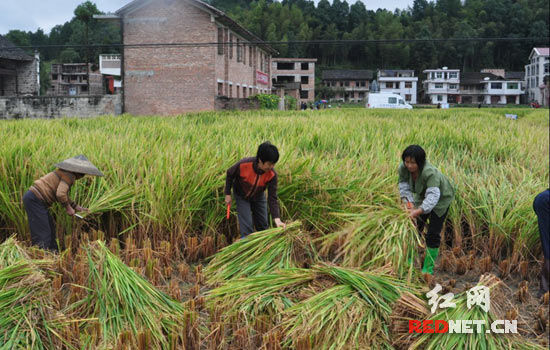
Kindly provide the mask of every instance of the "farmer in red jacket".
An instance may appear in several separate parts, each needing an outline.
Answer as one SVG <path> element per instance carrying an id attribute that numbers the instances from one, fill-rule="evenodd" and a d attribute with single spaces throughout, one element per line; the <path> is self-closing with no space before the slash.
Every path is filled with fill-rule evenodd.
<path id="1" fill-rule="evenodd" d="M 280 218 L 280 212 L 277 195 L 277 173 L 273 169 L 279 158 L 279 153 L 276 147 L 269 142 L 264 142 L 258 148 L 256 157 L 243 158 L 227 170 L 225 190 L 225 200 L 226 204 L 230 204 L 232 200 L 231 195 L 232 188 L 237 206 L 238 219 L 241 238 L 244 238 L 251 233 L 264 230 L 268 228 L 268 222 L 267 205 L 269 202 L 269 207 L 272 218 L 277 227 L 286 227 Z M 268 192 L 267 201 L 264 192 L 267 187 Z"/>

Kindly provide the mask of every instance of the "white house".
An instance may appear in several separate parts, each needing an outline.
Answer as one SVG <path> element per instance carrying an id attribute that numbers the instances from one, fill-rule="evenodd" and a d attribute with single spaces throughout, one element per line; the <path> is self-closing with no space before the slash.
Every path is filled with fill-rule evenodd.
<path id="1" fill-rule="evenodd" d="M 464 103 L 503 104 L 520 104 L 520 96 L 524 93 L 522 87 L 522 78 L 515 78 L 505 74 L 503 70 L 501 75 L 485 72 L 465 72 L 461 74 L 460 81 L 460 97 L 459 102 Z"/>
<path id="2" fill-rule="evenodd" d="M 121 88 L 122 85 L 120 77 L 121 77 L 121 55 L 113 54 L 103 54 L 99 56 L 99 61 L 100 73 L 105 76 L 108 76 L 107 81 L 112 80 L 113 84 L 113 88 Z"/>
<path id="3" fill-rule="evenodd" d="M 546 47 L 547 48 L 533 48 L 529 57 L 529 63 L 525 67 L 525 77 L 527 98 L 529 102 L 536 101 L 540 104 L 544 105 L 548 105 L 548 96 L 543 96 L 545 89 L 545 77 L 550 76 L 550 48 Z"/>
<path id="4" fill-rule="evenodd" d="M 432 104 L 445 103 L 457 103 L 459 100 L 460 69 L 449 69 L 446 67 L 439 69 L 428 69 L 423 71 L 427 76 L 423 83 L 426 96 L 428 96 Z"/>
<path id="5" fill-rule="evenodd" d="M 414 70 L 379 70 L 377 75 L 380 92 L 389 92 L 399 94 L 410 104 L 417 104 L 417 87 L 418 77 L 414 77 Z"/>

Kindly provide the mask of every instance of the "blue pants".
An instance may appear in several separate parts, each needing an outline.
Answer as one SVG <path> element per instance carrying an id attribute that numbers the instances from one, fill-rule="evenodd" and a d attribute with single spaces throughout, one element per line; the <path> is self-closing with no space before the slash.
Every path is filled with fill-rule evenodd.
<path id="1" fill-rule="evenodd" d="M 541 242 L 543 253 L 545 259 L 550 259 L 550 190 L 546 190 L 537 195 L 535 198 L 533 205 L 534 210 L 538 218 L 538 223 Z"/>
<path id="2" fill-rule="evenodd" d="M 243 238 L 256 231 L 266 230 L 268 227 L 267 202 L 264 194 L 259 200 L 247 200 L 236 194 L 234 194 L 237 206 L 238 221 L 241 238 Z"/>
<path id="3" fill-rule="evenodd" d="M 56 239 L 56 233 L 54 220 L 49 212 L 48 208 L 40 199 L 36 197 L 34 193 L 29 190 L 23 195 L 23 202 L 28 218 L 30 228 L 32 244 L 44 249 L 55 251 L 58 250 Z"/>

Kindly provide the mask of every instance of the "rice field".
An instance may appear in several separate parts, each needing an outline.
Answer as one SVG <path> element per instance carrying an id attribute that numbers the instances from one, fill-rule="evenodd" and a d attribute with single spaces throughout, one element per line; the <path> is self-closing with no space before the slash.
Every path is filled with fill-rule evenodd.
<path id="1" fill-rule="evenodd" d="M 130 116 L 48 120 L 16 120 L 0 122 L 0 251 L 0 306 L 12 306 L 17 313 L 0 315 L 0 349 L 377 349 L 434 348 L 541 349 L 548 345 L 548 294 L 541 300 L 535 298 L 542 255 L 536 218 L 531 206 L 534 196 L 549 186 L 549 110 L 507 109 L 417 110 L 409 111 L 337 109 L 299 112 L 209 112 L 172 117 Z M 428 160 L 448 176 L 457 190 L 442 237 L 442 247 L 433 278 L 426 281 L 419 272 L 424 244 L 401 207 L 397 186 L 397 170 L 402 150 L 410 144 L 420 144 L 426 151 Z M 226 170 L 240 158 L 255 155 L 258 144 L 267 140 L 278 146 L 281 156 L 277 166 L 282 219 L 289 224 L 286 229 L 271 229 L 240 240 L 235 212 L 226 220 L 223 190 Z M 28 247 L 30 236 L 21 198 L 34 180 L 52 170 L 55 162 L 83 153 L 107 176 L 76 181 L 71 193 L 76 202 L 91 209 L 84 220 L 68 217 L 60 206 L 53 207 L 62 254 L 53 255 Z M 520 335 L 409 335 L 404 325 L 407 319 L 517 319 Z M 495 299 L 502 300 L 493 313 L 483 314 L 465 308 L 464 291 L 480 282 L 495 286 Z M 437 282 L 456 295 L 457 308 L 430 316 L 426 294 Z M 518 114 L 518 120 L 505 119 L 504 113 Z"/>

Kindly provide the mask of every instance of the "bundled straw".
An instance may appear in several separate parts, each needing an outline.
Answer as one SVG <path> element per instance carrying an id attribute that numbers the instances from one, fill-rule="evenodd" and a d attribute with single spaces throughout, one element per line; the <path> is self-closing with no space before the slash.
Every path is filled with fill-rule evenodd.
<path id="1" fill-rule="evenodd" d="M 170 348 L 186 343 L 186 328 L 194 316 L 186 310 L 182 304 L 173 300 L 153 287 L 150 283 L 127 266 L 106 247 L 103 242 L 97 241 L 86 249 L 88 260 L 89 275 L 88 296 L 82 301 L 76 303 L 71 307 L 79 309 L 85 318 L 91 319 L 96 318 L 102 332 L 98 338 L 103 338 L 103 346 L 113 345 L 119 335 L 130 333 L 133 337 L 125 337 L 126 341 L 131 342 L 145 336 L 151 348 Z M 132 343 L 123 345 L 136 345 Z"/>
<path id="2" fill-rule="evenodd" d="M 252 234 L 226 247 L 215 255 L 205 271 L 209 283 L 213 284 L 234 278 L 251 276 L 263 273 L 272 272 L 277 269 L 283 269 L 303 266 L 304 263 L 312 259 L 313 253 L 308 234 L 300 230 L 300 221 L 287 225 L 286 229 L 280 228 L 270 229 Z"/>

